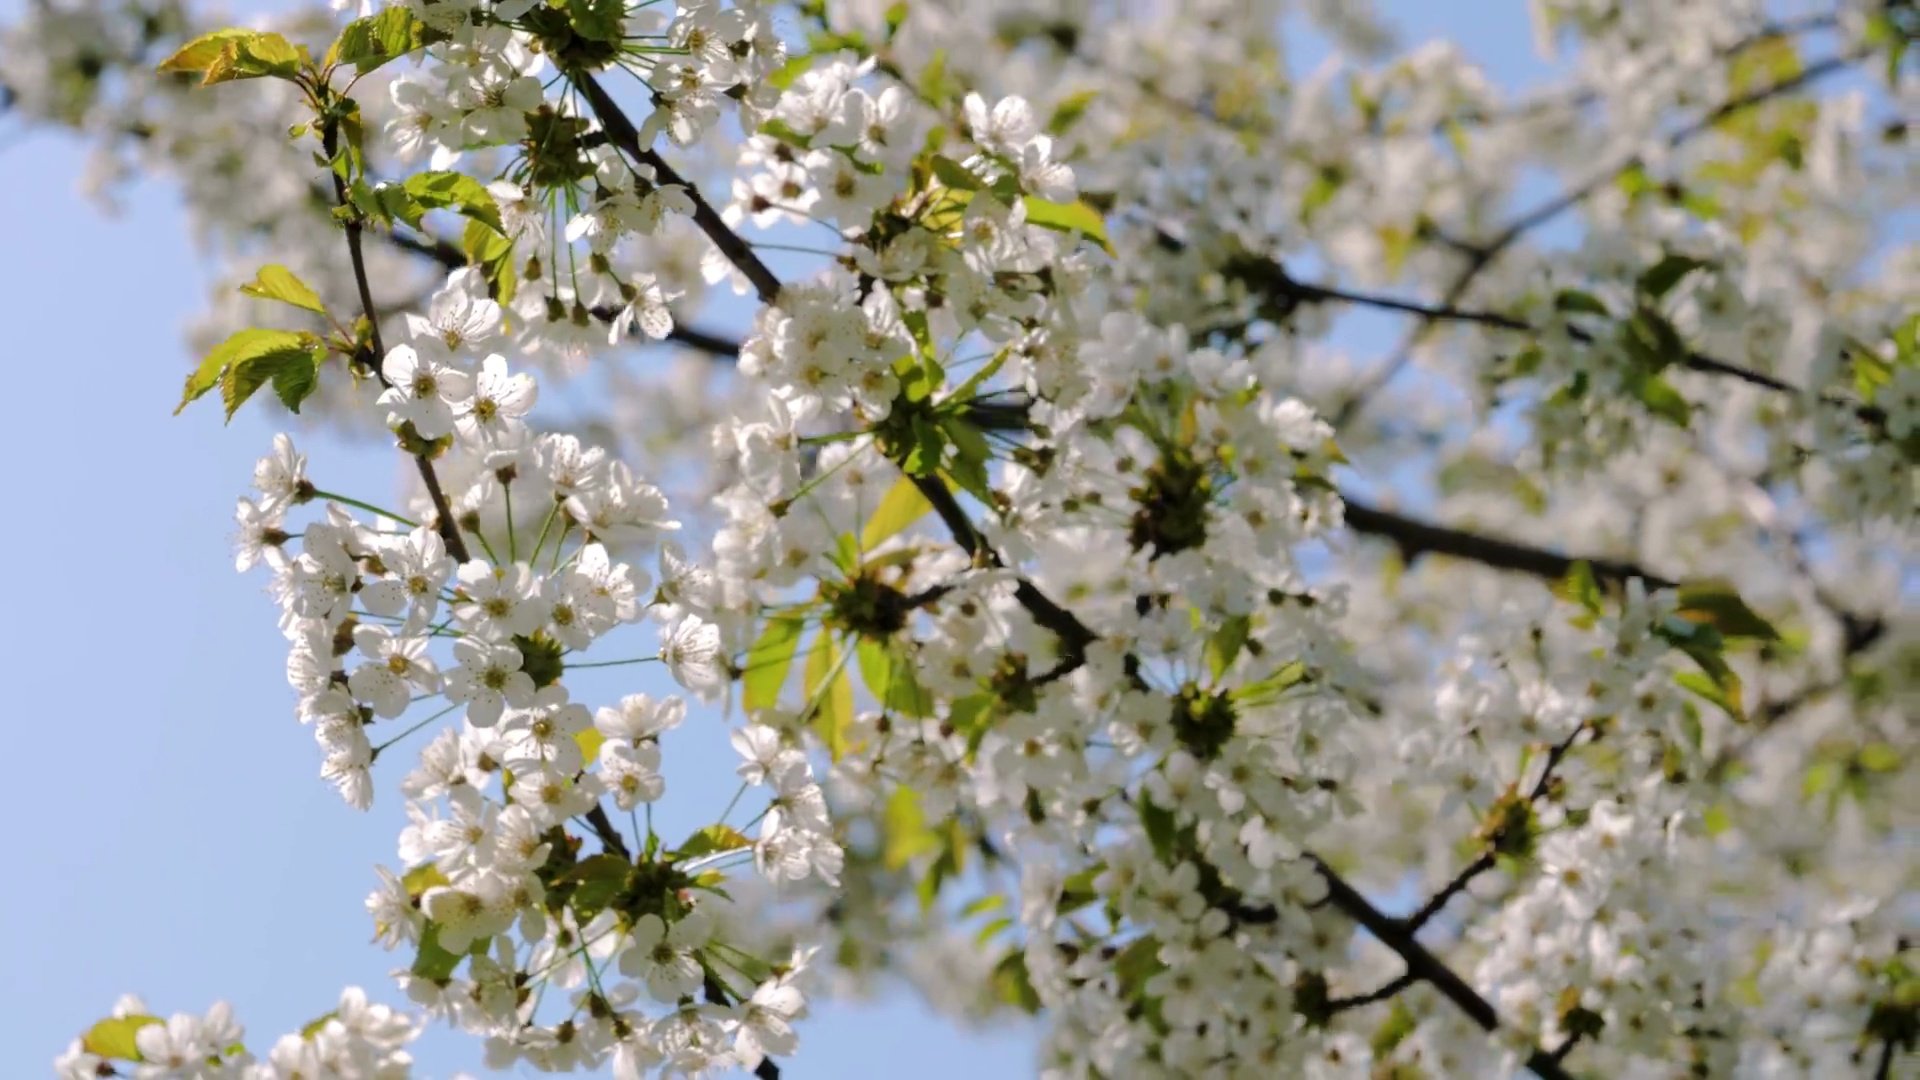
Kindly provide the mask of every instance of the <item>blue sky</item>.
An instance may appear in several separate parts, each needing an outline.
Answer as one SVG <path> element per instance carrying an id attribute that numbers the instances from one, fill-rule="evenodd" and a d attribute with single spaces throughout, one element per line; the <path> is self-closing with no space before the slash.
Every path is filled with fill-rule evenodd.
<path id="1" fill-rule="evenodd" d="M 122 214 L 106 217 L 76 190 L 84 155 L 76 142 L 0 121 L 0 235 L 6 236 L 10 415 L 0 431 L 13 526 L 0 531 L 0 564 L 9 570 L 0 650 L 17 685 L 10 710 L 15 749 L 0 794 L 6 820 L 22 824 L 9 839 L 0 921 L 16 934 L 0 973 L 0 1077 L 45 1075 L 50 1058 L 126 990 L 141 993 L 155 1012 L 200 1011 L 221 997 L 234 1003 L 256 1049 L 332 1007 L 339 987 L 359 983 L 379 999 L 398 1000 L 386 973 L 403 960 L 373 947 L 362 906 L 376 859 L 390 863 L 401 810 L 388 773 L 372 814 L 348 811 L 316 776 L 317 750 L 295 719 L 264 577 L 231 570 L 231 508 L 275 430 L 271 413 L 249 408 L 225 428 L 211 405 L 170 416 L 187 362 L 181 332 L 209 288 L 173 190 L 153 182 L 126 189 Z M 969 1033 L 930 1016 L 909 994 L 894 994 L 875 1004 L 827 1006 L 806 1026 L 794 1076 L 881 1076 L 907 1062 L 923 1078 L 1023 1075 L 1032 1071 L 1033 1030 L 1010 1021 Z M 1408 16 L 1409 41 L 1443 31 L 1472 33 L 1466 47 L 1509 86 L 1539 75 L 1521 0 L 1483 0 L 1464 21 L 1457 7 L 1404 0 L 1383 6 Z M 378 497 L 393 492 L 399 475 L 390 451 L 303 438 L 322 487 Z M 669 780 L 730 773 L 723 726 L 696 713 L 668 750 Z M 478 1046 L 440 1032 L 416 1047 L 425 1077 L 478 1068 Z M 596 705 L 659 678 L 646 666 L 616 669 L 575 692 Z M 685 824 L 719 806 L 680 809 Z M 0 0 L 0 20 L 18 11 L 18 0 Z"/>

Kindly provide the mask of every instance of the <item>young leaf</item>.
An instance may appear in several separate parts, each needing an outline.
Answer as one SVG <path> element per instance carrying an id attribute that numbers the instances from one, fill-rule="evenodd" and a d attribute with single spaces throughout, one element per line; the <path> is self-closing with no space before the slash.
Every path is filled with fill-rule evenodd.
<path id="1" fill-rule="evenodd" d="M 979 191 L 984 185 L 982 179 L 961 163 L 942 155 L 934 155 L 930 163 L 934 175 L 948 188 L 967 191 Z"/>
<path id="2" fill-rule="evenodd" d="M 181 73 L 204 74 L 217 59 L 228 44 L 253 36 L 257 32 L 240 28 L 226 28 L 204 34 L 188 42 L 158 66 L 157 70 L 163 73 Z"/>
<path id="3" fill-rule="evenodd" d="M 836 762 L 849 746 L 851 725 L 853 721 L 853 693 L 851 680 L 842 663 L 839 649 L 830 634 L 823 633 L 817 638 L 804 670 L 804 685 L 807 698 L 814 708 L 811 725 Z"/>
<path id="4" fill-rule="evenodd" d="M 277 264 L 270 264 L 259 269 L 254 281 L 240 286 L 240 291 L 248 296 L 277 300 L 310 311 L 325 315 L 326 308 L 315 291 L 285 267 Z"/>
<path id="5" fill-rule="evenodd" d="M 713 824 L 698 830 L 673 853 L 676 860 L 687 860 L 705 855 L 751 847 L 753 842 L 735 829 L 723 824 Z"/>
<path id="6" fill-rule="evenodd" d="M 1640 275 L 1636 284 L 1639 291 L 1649 298 L 1656 300 L 1662 298 L 1694 271 L 1707 266 L 1705 262 L 1685 255 L 1669 254 Z"/>
<path id="7" fill-rule="evenodd" d="M 1735 590 L 1729 584 L 1708 581 L 1683 584 L 1678 591 L 1678 614 L 1691 621 L 1711 625 L 1725 637 L 1734 638 L 1746 637 L 1769 641 L 1780 641 L 1780 635 L 1774 626 L 1747 606 Z"/>
<path id="8" fill-rule="evenodd" d="M 743 706 L 749 713 L 775 705 L 787 678 L 805 623 L 799 615 L 779 615 L 769 619 L 762 633 L 749 650 L 742 678 L 743 688 Z"/>
<path id="9" fill-rule="evenodd" d="M 902 477 L 889 489 L 868 519 L 861 533 L 861 550 L 870 551 L 912 524 L 931 510 L 931 505 L 910 478 Z"/>
<path id="10" fill-rule="evenodd" d="M 1095 242 L 1110 255 L 1114 253 L 1106 232 L 1104 221 L 1099 212 L 1084 201 L 1060 203 L 1028 195 L 1024 200 L 1029 224 L 1064 232 L 1080 234 Z"/>
<path id="11" fill-rule="evenodd" d="M 163 1023 L 158 1017 L 137 1014 L 125 1016 L 105 1018 L 93 1025 L 82 1038 L 83 1050 L 104 1058 L 137 1061 L 144 1060 L 137 1046 L 136 1039 L 137 1032 L 146 1026 Z"/>
<path id="12" fill-rule="evenodd" d="M 306 54 L 280 34 L 269 32 L 246 32 L 224 40 L 219 50 L 205 66 L 202 85 L 213 85 L 224 82 L 262 77 L 291 78 L 297 74 Z"/>
<path id="13" fill-rule="evenodd" d="M 891 870 L 903 869 L 912 859 L 936 850 L 940 847 L 939 839 L 928 826 L 917 793 L 909 786 L 897 786 L 885 805 L 883 818 L 884 832 L 883 862 Z"/>
<path id="14" fill-rule="evenodd" d="M 439 943 L 439 925 L 428 920 L 423 928 L 415 959 L 410 968 L 411 974 L 439 985 L 445 985 L 461 961 L 461 956 L 448 950 Z"/>
<path id="15" fill-rule="evenodd" d="M 289 331 L 258 329 L 246 329 L 237 332 L 210 351 L 193 373 L 187 379 L 181 402 L 174 412 L 176 416 L 189 404 L 221 383 L 231 368 L 242 363 L 268 356 L 306 355 L 317 342 L 310 334 Z M 269 369 L 260 372 L 258 381 L 253 383 L 254 390 L 273 373 Z"/>
<path id="16" fill-rule="evenodd" d="M 345 27 L 329 52 L 329 58 L 335 63 L 352 65 L 363 75 L 398 57 L 427 45 L 430 31 L 405 5 L 394 5 L 374 15 L 356 19 Z"/>
<path id="17" fill-rule="evenodd" d="M 504 235 L 504 230 L 495 200 L 480 181 L 468 175 L 453 171 L 431 171 L 417 174 L 405 180 L 404 189 L 420 205 L 428 209 L 451 209 Z"/>

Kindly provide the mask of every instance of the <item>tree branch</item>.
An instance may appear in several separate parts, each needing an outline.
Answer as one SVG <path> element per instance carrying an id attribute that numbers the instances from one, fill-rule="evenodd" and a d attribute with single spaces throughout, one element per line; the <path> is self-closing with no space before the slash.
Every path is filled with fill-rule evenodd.
<path id="1" fill-rule="evenodd" d="M 1438 307 L 1447 308 L 1456 304 L 1485 270 L 1524 235 L 1584 201 L 1625 172 L 1643 163 L 1645 155 L 1636 153 L 1518 217 L 1483 245 L 1470 245 L 1469 261 L 1444 292 Z M 1666 140 L 1667 150 L 1676 150 L 1727 118 L 1808 85 L 1851 65 L 1866 53 L 1850 53 L 1818 61 L 1793 76 L 1731 98 L 1701 118 L 1671 134 Z M 1432 324 L 1429 320 L 1407 335 L 1379 373 L 1360 387 L 1334 415 L 1335 427 L 1343 427 L 1386 385 L 1393 380 L 1411 359 L 1412 351 Z M 1775 35 L 1756 35 L 1755 41 Z"/>
<path id="2" fill-rule="evenodd" d="M 356 211 L 344 224 L 351 265 L 364 315 L 369 325 L 369 338 L 374 355 L 367 364 L 383 386 L 391 386 L 380 367 L 386 354 L 379 329 L 379 311 L 372 298 L 369 278 L 365 265 L 362 238 L 363 227 Z M 412 455 L 435 511 L 437 529 L 443 538 L 449 553 L 462 563 L 469 561 L 471 557 L 430 458 L 424 452 Z M 330 162 L 338 152 L 338 122 L 329 118 L 322 130 L 323 151 Z M 341 207 L 352 208 L 345 181 L 338 173 L 329 170 L 337 203 Z"/>
<path id="3" fill-rule="evenodd" d="M 1485 1032 L 1494 1033 L 1502 1027 L 1498 1013 L 1488 1001 L 1415 939 L 1412 933 L 1397 920 L 1383 913 L 1316 855 L 1309 852 L 1306 856 L 1328 886 L 1328 903 L 1350 917 L 1398 955 L 1406 965 L 1408 979 L 1426 982 L 1455 1005 Z M 1555 1056 L 1535 1048 L 1525 1059 L 1524 1065 L 1544 1080 L 1572 1080 Z"/>
<path id="4" fill-rule="evenodd" d="M 1280 263 L 1267 259 L 1248 257 L 1230 260 L 1223 269 L 1228 275 L 1261 288 L 1270 297 L 1278 300 L 1274 317 L 1281 317 L 1299 303 L 1341 303 L 1416 316 L 1423 320 L 1423 327 L 1440 322 L 1461 322 L 1522 333 L 1540 333 L 1542 328 L 1524 319 L 1494 311 L 1453 306 L 1451 300 L 1435 305 L 1384 295 L 1360 293 L 1293 279 Z M 1734 378 L 1780 394 L 1797 397 L 1817 397 L 1826 403 L 1853 411 L 1861 420 L 1883 430 L 1887 418 L 1884 410 L 1827 393 L 1815 394 L 1773 376 L 1689 349 L 1677 362 L 1683 367 L 1697 372 Z M 1563 328 L 1568 337 L 1585 344 L 1594 344 L 1597 338 L 1582 326 L 1568 325 Z"/>
<path id="5" fill-rule="evenodd" d="M 612 143 L 635 161 L 653 169 L 656 184 L 681 186 L 694 205 L 694 222 L 730 262 L 748 278 L 763 303 L 774 304 L 782 287 L 779 280 L 752 249 L 751 245 L 735 232 L 693 185 L 684 179 L 656 152 L 640 143 L 638 132 L 630 120 L 592 74 L 584 71 L 569 71 L 566 77 L 582 92 Z"/>

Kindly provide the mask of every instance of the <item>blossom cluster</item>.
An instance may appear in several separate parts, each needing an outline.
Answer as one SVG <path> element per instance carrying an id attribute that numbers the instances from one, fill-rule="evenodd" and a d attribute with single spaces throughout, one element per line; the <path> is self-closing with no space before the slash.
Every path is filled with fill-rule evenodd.
<path id="1" fill-rule="evenodd" d="M 1915 978 L 1897 920 L 1912 622 L 1897 605 L 1910 551 L 1920 340 L 1896 282 L 1859 283 L 1874 238 L 1863 206 L 1912 171 L 1869 138 L 1869 100 L 1807 93 L 1827 72 L 1888 59 L 1887 96 L 1914 93 L 1899 50 L 1920 27 L 1862 2 L 1789 24 L 1760 4 L 1538 4 L 1548 41 L 1580 44 L 1573 93 L 1513 103 L 1455 47 L 1278 79 L 1277 6 L 1209 1 L 1121 19 L 988 17 L 973 4 L 407 2 L 361 13 L 326 48 L 301 50 L 295 24 L 172 41 L 160 72 L 198 79 L 192 124 L 227 110 L 320 152 L 266 157 L 301 205 L 209 216 L 277 248 L 241 292 L 299 309 L 300 329 L 239 328 L 194 369 L 182 405 L 218 388 L 230 414 L 266 385 L 286 408 L 384 438 L 417 481 L 398 512 L 335 490 L 283 434 L 237 507 L 237 568 L 269 571 L 298 708 L 344 801 L 364 809 L 390 778 L 409 820 L 365 905 L 415 1017 L 349 999 L 256 1062 L 225 1009 L 164 1022 L 127 1001 L 60 1059 L 62 1074 L 402 1075 L 417 1027 L 445 1021 L 484 1040 L 490 1066 L 698 1075 L 738 1066 L 777 1075 L 817 985 L 837 967 L 939 968 L 944 1003 L 1043 1012 L 1046 1075 L 1624 1074 L 1884 1075 L 1916 1047 Z M 685 432 L 684 396 L 605 370 L 636 331 L 737 361 L 677 454 L 698 466 L 699 499 L 667 499 L 671 457 L 646 453 L 649 431 Z M 671 787 L 739 789 L 717 821 L 679 842 L 655 832 L 650 808 L 670 795 L 663 737 L 726 713 L 738 774 Z M 1357 369 L 1327 341 L 1344 311 L 1412 321 L 1380 364 Z M 576 701 L 578 670 L 656 662 L 683 691 Z M 690 326 L 707 285 L 758 300 L 738 342 Z M 1304 6 L 1353 55 L 1382 53 L 1382 28 L 1349 5 Z M 164 152 L 196 192 L 232 192 L 202 132 Z M 1413 475 L 1455 525 L 1371 506 Z M 1568 174 L 1566 194 L 1531 209 L 1516 178 L 1536 164 Z M 536 390 L 570 377 L 597 392 L 569 423 Z M 1590 215 L 1578 243 L 1528 243 L 1528 233 L 1578 206 Z M 48 117 L 89 106 L 49 84 L 21 97 Z M 403 280 L 432 284 L 396 316 L 375 298 Z M 1834 838 L 1804 821 L 1822 799 Z M 432 267 L 386 277 L 384 257 Z"/>

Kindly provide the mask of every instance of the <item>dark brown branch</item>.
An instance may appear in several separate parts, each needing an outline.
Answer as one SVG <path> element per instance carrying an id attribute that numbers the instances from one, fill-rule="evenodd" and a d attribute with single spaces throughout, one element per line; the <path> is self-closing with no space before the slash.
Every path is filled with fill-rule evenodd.
<path id="1" fill-rule="evenodd" d="M 1521 333 L 1539 333 L 1541 328 L 1523 319 L 1495 311 L 1458 307 L 1449 302 L 1431 304 L 1385 295 L 1360 293 L 1293 279 L 1278 262 L 1256 258 L 1230 260 L 1224 272 L 1262 290 L 1274 303 L 1273 317 L 1282 317 L 1299 303 L 1342 303 L 1420 317 L 1425 325 L 1442 322 L 1461 322 Z M 1776 393 L 1798 397 L 1813 396 L 1806 390 L 1759 371 L 1690 350 L 1676 362 L 1696 372 L 1734 378 Z M 1829 394 L 1820 394 L 1820 401 L 1850 410 L 1875 428 L 1884 428 L 1886 417 L 1884 410 Z M 1586 345 L 1596 343 L 1596 335 L 1579 325 L 1564 326 L 1567 336 Z"/>
<path id="2" fill-rule="evenodd" d="M 775 303 L 782 284 L 742 237 L 737 234 L 693 185 L 684 179 L 656 152 L 640 143 L 638 133 L 631 121 L 591 73 L 580 71 L 567 72 L 569 80 L 582 92 L 611 142 L 636 162 L 653 169 L 656 184 L 681 186 L 694 206 L 694 221 L 726 258 L 748 278 L 763 303 Z"/>
<path id="3" fill-rule="evenodd" d="M 372 297 L 369 277 L 365 265 L 362 240 L 363 226 L 356 212 L 345 221 L 344 227 L 350 259 L 363 312 L 369 326 L 369 337 L 373 355 L 366 364 L 384 387 L 389 385 L 381 366 L 386 353 L 379 328 L 379 310 Z M 430 458 L 424 452 L 412 455 L 435 511 L 437 529 L 443 538 L 449 553 L 462 563 L 469 561 L 471 557 Z M 338 121 L 329 119 L 322 129 L 324 155 L 331 161 L 338 154 Z M 345 179 L 329 169 L 338 206 L 352 209 Z"/>
<path id="4" fill-rule="evenodd" d="M 1415 934 L 1438 914 L 1475 879 L 1496 865 L 1497 859 L 1493 846 L 1490 842 L 1488 848 L 1445 885 L 1418 910 L 1403 922 L 1408 933 Z M 1584 723 L 1549 750 L 1542 772 L 1528 795 L 1528 806 L 1537 803 L 1550 789 L 1555 770 L 1572 748 L 1586 728 Z"/>
<path id="5" fill-rule="evenodd" d="M 1390 999 L 1417 981 L 1412 973 L 1404 973 L 1378 988 L 1372 991 L 1350 997 L 1330 999 L 1327 1003 L 1327 1010 L 1332 1013 L 1339 1013 Z"/>
<path id="6" fill-rule="evenodd" d="M 466 254 L 457 246 L 442 239 L 395 230 L 382 234 L 388 242 L 399 249 L 428 257 L 450 272 L 468 265 Z M 738 342 L 714 332 L 681 325 L 677 319 L 667 339 L 720 359 L 736 358 L 740 347 Z M 615 314 L 614 309 L 590 308 L 593 316 L 603 322 L 611 322 Z"/>
<path id="7" fill-rule="evenodd" d="M 1537 207 L 1518 216 L 1490 240 L 1472 248 L 1466 265 L 1445 290 L 1438 306 L 1447 309 L 1458 303 L 1478 277 L 1525 234 L 1548 222 L 1595 194 L 1622 174 L 1642 164 L 1644 155 L 1636 153 Z M 1667 148 L 1674 151 L 1729 117 L 1810 84 L 1849 66 L 1865 54 L 1846 54 L 1811 64 L 1795 75 L 1729 99 L 1698 120 L 1674 132 L 1666 141 Z M 1379 390 L 1392 381 L 1411 359 L 1412 351 L 1433 323 L 1427 321 L 1409 334 L 1378 374 L 1356 390 L 1344 406 L 1334 414 L 1335 427 L 1341 427 L 1353 418 Z"/>
<path id="8" fill-rule="evenodd" d="M 1502 1026 L 1497 1012 L 1491 1004 L 1460 977 L 1416 940 L 1412 933 L 1397 920 L 1381 911 L 1316 855 L 1308 854 L 1316 870 L 1328 886 L 1328 902 L 1336 909 L 1347 915 L 1400 957 L 1406 965 L 1408 977 L 1427 983 L 1456 1006 L 1484 1031 L 1494 1033 Z M 1525 1066 L 1544 1080 L 1571 1080 L 1570 1075 L 1551 1054 L 1535 1049 L 1526 1057 Z"/>
<path id="9" fill-rule="evenodd" d="M 1462 558 L 1494 568 L 1526 574 L 1554 582 L 1565 577 L 1577 561 L 1586 561 L 1597 579 L 1622 583 L 1637 577 L 1653 589 L 1673 588 L 1678 583 L 1632 562 L 1604 558 L 1568 556 L 1505 539 L 1434 524 L 1376 508 L 1343 494 L 1346 523 L 1357 532 L 1380 536 L 1392 540 L 1407 560 L 1428 553 Z"/>

